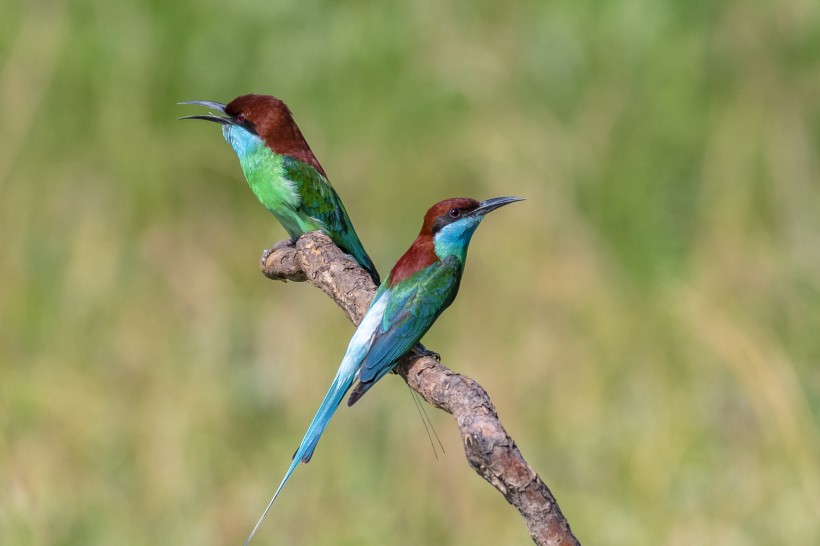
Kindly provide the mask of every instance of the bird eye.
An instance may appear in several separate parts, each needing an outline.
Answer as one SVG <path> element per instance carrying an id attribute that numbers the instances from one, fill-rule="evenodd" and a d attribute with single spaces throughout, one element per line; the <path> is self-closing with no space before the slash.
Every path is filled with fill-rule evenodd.
<path id="1" fill-rule="evenodd" d="M 236 121 L 239 123 L 244 123 L 245 121 L 245 116 L 243 113 L 239 113 L 236 117 Z"/>
<path id="2" fill-rule="evenodd" d="M 454 219 L 459 218 L 461 215 L 461 210 L 457 208 L 452 208 L 448 213 L 449 216 Z"/>

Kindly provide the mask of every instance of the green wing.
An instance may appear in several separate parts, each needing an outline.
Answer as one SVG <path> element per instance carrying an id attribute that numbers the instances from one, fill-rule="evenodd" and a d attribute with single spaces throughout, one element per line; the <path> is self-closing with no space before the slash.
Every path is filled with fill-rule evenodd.
<path id="1" fill-rule="evenodd" d="M 312 220 L 317 225 L 313 229 L 321 229 L 343 250 L 353 256 L 371 275 L 376 285 L 380 284 L 379 277 L 375 266 L 365 250 L 355 231 L 342 202 L 337 193 L 324 176 L 311 166 L 288 156 L 284 156 L 283 168 L 285 178 L 292 182 L 300 198 L 297 213 Z"/>
<path id="2" fill-rule="evenodd" d="M 352 405 L 376 382 L 393 368 L 397 360 L 411 349 L 422 337 L 433 324 L 438 317 L 454 300 L 458 291 L 463 267 L 460 261 L 454 256 L 438 261 L 389 289 L 388 301 L 379 330 L 375 333 L 373 341 L 359 371 L 359 383 L 347 404 Z"/>

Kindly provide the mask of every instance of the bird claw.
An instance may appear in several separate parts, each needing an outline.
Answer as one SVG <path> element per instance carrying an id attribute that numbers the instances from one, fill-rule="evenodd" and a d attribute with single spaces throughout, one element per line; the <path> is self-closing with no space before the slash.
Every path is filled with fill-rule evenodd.
<path id="1" fill-rule="evenodd" d="M 273 250 L 274 249 L 265 249 L 262 254 L 260 260 L 260 268 L 264 270 L 266 266 L 267 258 L 272 254 Z"/>
<path id="2" fill-rule="evenodd" d="M 433 358 L 436 362 L 441 363 L 441 355 L 424 347 L 421 343 L 419 343 L 411 349 L 411 353 L 415 356 L 420 358 L 423 357 L 428 357 Z"/>
<path id="3" fill-rule="evenodd" d="M 295 245 L 295 240 L 291 239 L 286 239 L 276 243 L 272 248 L 264 250 L 261 257 L 260 262 L 260 267 L 264 270 L 266 266 L 267 259 L 271 254 L 277 250 L 291 247 Z"/>

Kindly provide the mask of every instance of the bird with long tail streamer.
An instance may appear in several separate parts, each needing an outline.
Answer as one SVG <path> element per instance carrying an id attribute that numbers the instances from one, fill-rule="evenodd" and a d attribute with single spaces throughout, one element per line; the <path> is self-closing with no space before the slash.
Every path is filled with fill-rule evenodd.
<path id="1" fill-rule="evenodd" d="M 320 230 L 329 236 L 337 246 L 350 255 L 368 272 L 376 285 L 380 282 L 377 270 L 364 248 L 337 193 L 329 182 L 325 172 L 307 143 L 286 104 L 273 96 L 249 94 L 238 97 L 227 104 L 208 101 L 186 101 L 179 103 L 203 106 L 222 114 L 184 116 L 178 119 L 200 119 L 221 124 L 224 138 L 231 145 L 238 157 L 245 177 L 251 189 L 258 199 L 279 221 L 294 241 L 303 233 Z M 263 264 L 270 251 L 266 251 L 262 258 Z"/>
<path id="2" fill-rule="evenodd" d="M 523 199 L 519 197 L 498 197 L 481 202 L 468 198 L 447 199 L 432 206 L 426 213 L 420 233 L 406 253 L 398 260 L 385 281 L 380 285 L 353 336 L 332 384 L 307 430 L 280 485 L 245 542 L 247 546 L 298 464 L 309 462 L 329 421 L 353 383 L 358 381 L 348 400 L 348 406 L 352 406 L 380 379 L 395 367 L 399 359 L 416 345 L 442 312 L 451 305 L 457 295 L 471 237 L 486 214 L 500 207 Z"/>

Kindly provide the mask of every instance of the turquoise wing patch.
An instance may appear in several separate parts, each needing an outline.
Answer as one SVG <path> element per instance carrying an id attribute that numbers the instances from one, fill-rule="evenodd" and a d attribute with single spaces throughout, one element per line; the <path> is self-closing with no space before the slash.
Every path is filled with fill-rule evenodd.
<path id="1" fill-rule="evenodd" d="M 452 256 L 442 261 L 438 261 L 393 287 L 383 318 L 381 328 L 377 331 L 370 349 L 364 359 L 359 372 L 359 380 L 363 383 L 373 383 L 377 381 L 392 369 L 396 361 L 415 345 L 433 324 L 438 317 L 455 299 L 459 286 L 463 266 L 456 257 Z"/>

